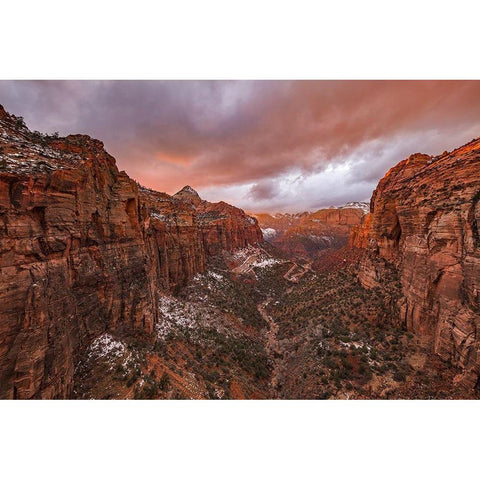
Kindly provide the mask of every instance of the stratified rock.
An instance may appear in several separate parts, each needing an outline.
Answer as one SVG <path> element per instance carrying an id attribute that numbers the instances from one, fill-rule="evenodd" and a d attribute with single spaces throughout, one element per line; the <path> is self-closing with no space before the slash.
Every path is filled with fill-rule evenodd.
<path id="1" fill-rule="evenodd" d="M 208 255 L 215 255 L 224 250 L 230 251 L 236 249 L 263 242 L 263 237 L 259 226 L 257 220 L 240 209 L 232 206 L 224 202 L 214 203 L 204 202 L 197 207 L 197 217 L 202 235 L 204 245 Z"/>
<path id="2" fill-rule="evenodd" d="M 105 151 L 102 142 L 83 135 L 47 136 L 27 130 L 22 119 L 6 113 L 0 106 L 0 398 L 66 398 L 72 394 L 72 380 L 76 358 L 93 340 L 105 331 L 150 334 L 157 319 L 157 301 L 160 290 L 170 290 L 184 283 L 193 275 L 204 270 L 208 254 L 262 241 L 262 235 L 257 223 L 240 210 L 226 204 L 209 204 L 187 192 L 173 197 L 140 187 L 123 172 L 118 171 L 114 158 Z"/>
<path id="3" fill-rule="evenodd" d="M 305 257 L 316 258 L 323 249 L 338 249 L 348 244 L 351 230 L 361 222 L 365 214 L 365 203 L 355 202 L 339 208 L 334 207 L 319 210 L 315 212 L 305 212 L 297 214 L 255 214 L 267 240 L 287 253 L 295 257 Z"/>
<path id="4" fill-rule="evenodd" d="M 480 373 L 480 161 L 480 140 L 477 139 L 462 147 L 438 157 L 416 154 L 401 162 L 389 171 L 379 183 L 371 199 L 371 220 L 366 253 L 362 261 L 360 276 L 362 284 L 367 287 L 380 286 L 386 278 L 399 273 L 403 294 L 400 306 L 400 321 L 411 331 L 431 341 L 435 351 L 442 358 L 461 368 L 463 373 L 459 379 L 464 386 L 471 388 L 477 384 Z"/>
<path id="5" fill-rule="evenodd" d="M 368 239 L 368 235 L 370 228 L 371 218 L 371 214 L 369 213 L 362 218 L 361 224 L 353 226 L 350 233 L 349 240 L 349 247 L 362 249 L 366 248 Z"/>
<path id="6" fill-rule="evenodd" d="M 188 185 L 184 187 L 180 190 L 180 191 L 173 195 L 174 198 L 194 205 L 199 205 L 202 201 L 202 200 L 199 195 L 193 188 Z"/>

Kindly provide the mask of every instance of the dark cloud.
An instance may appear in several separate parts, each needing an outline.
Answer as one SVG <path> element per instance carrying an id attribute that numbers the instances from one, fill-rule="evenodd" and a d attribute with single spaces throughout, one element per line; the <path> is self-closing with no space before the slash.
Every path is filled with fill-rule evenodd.
<path id="1" fill-rule="evenodd" d="M 266 180 L 268 181 L 263 181 L 259 183 L 254 184 L 250 189 L 249 193 L 249 197 L 255 200 L 269 200 L 274 199 L 277 194 L 278 196 L 277 183 L 273 180 Z"/>
<path id="2" fill-rule="evenodd" d="M 174 192 L 188 182 L 215 198 L 217 192 L 246 208 L 287 208 L 298 209 L 331 203 L 327 197 L 343 200 L 359 200 L 372 189 L 388 168 L 413 152 L 438 153 L 464 143 L 480 133 L 480 82 L 471 81 L 134 81 L 0 81 L 0 101 L 10 112 L 24 116 L 30 128 L 49 132 L 86 133 L 103 140 L 107 148 L 117 159 L 119 167 L 147 186 L 163 191 Z M 315 179 L 319 188 L 310 188 L 309 179 Z M 345 170 L 337 170 L 341 165 L 349 165 Z M 302 179 L 295 183 L 290 178 Z"/>

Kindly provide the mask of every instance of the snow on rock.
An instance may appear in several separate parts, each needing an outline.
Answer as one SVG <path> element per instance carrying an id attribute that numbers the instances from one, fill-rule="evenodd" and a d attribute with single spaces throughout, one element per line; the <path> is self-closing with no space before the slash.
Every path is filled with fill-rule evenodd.
<path id="1" fill-rule="evenodd" d="M 276 237 L 277 236 L 277 232 L 275 229 L 271 228 L 264 228 L 266 229 L 262 229 L 261 228 L 264 239 L 268 241 Z"/>
<path id="2" fill-rule="evenodd" d="M 4 119 L 0 121 L 0 142 L 2 145 L 0 148 L 0 171 L 19 174 L 41 174 L 48 173 L 54 170 L 61 169 L 71 168 L 73 164 L 82 162 L 82 156 L 78 154 L 65 151 L 60 152 L 56 149 L 49 146 L 49 142 L 54 138 L 39 133 L 30 132 L 26 126 L 15 122 L 15 120 L 6 120 Z"/>
<path id="3" fill-rule="evenodd" d="M 175 337 L 178 335 L 183 335 L 188 331 L 190 340 L 202 342 L 201 344 L 205 346 L 206 339 L 202 339 L 202 331 L 214 329 L 226 337 L 237 336 L 231 330 L 228 323 L 226 323 L 222 313 L 213 306 L 208 303 L 208 294 L 203 304 L 199 298 L 193 301 L 167 296 L 162 296 L 159 303 L 160 319 L 156 326 L 157 338 L 164 341 L 168 338 Z"/>
<path id="4" fill-rule="evenodd" d="M 248 257 L 256 253 L 258 253 L 258 249 L 250 245 L 246 247 L 236 250 L 232 255 L 233 259 L 236 260 L 242 261 L 246 259 Z"/>
<path id="5" fill-rule="evenodd" d="M 255 262 L 251 264 L 252 267 L 263 268 L 270 267 L 276 264 L 281 263 L 280 260 L 279 260 L 272 258 L 266 258 L 264 259 L 255 261 Z"/>
<path id="6" fill-rule="evenodd" d="M 349 348 L 353 347 L 356 349 L 360 349 L 365 348 L 369 351 L 370 351 L 372 347 L 370 345 L 360 341 L 352 341 L 348 342 L 340 341 L 340 344 L 344 347 Z"/>
<path id="7" fill-rule="evenodd" d="M 221 275 L 217 273 L 212 271 L 208 271 L 207 274 L 210 277 L 218 281 L 220 281 L 224 280 L 224 277 Z"/>
<path id="8" fill-rule="evenodd" d="M 186 186 L 181 190 L 188 193 L 197 194 L 197 192 L 190 186 L 188 185 Z"/>
<path id="9" fill-rule="evenodd" d="M 365 202 L 348 202 L 348 203 L 341 207 L 339 207 L 340 209 L 349 208 L 356 208 L 360 209 L 364 211 L 364 213 L 369 213 L 370 209 L 370 207 L 369 203 Z"/>
<path id="10" fill-rule="evenodd" d="M 232 271 L 237 274 L 247 274 L 252 271 L 253 268 L 257 267 L 261 268 L 270 267 L 278 263 L 283 263 L 283 261 L 271 257 L 271 255 L 261 248 L 249 246 L 243 249 L 238 250 L 232 255 L 237 265 Z"/>
<path id="11" fill-rule="evenodd" d="M 159 300 L 159 311 L 161 319 L 157 325 L 157 333 L 159 338 L 165 339 L 170 332 L 177 327 L 182 327 L 191 329 L 195 327 L 199 319 L 200 310 L 198 308 L 195 304 L 189 302 L 181 301 L 173 297 L 167 296 L 161 296 Z"/>
<path id="12" fill-rule="evenodd" d="M 169 219 L 165 215 L 154 212 L 153 211 L 150 215 L 151 217 L 161 221 L 165 222 Z"/>
<path id="13" fill-rule="evenodd" d="M 334 238 L 330 236 L 322 235 L 309 234 L 307 235 L 299 235 L 301 236 L 309 239 L 317 245 L 321 245 L 322 246 L 326 245 L 330 246 L 333 242 Z"/>
<path id="14" fill-rule="evenodd" d="M 121 357 L 125 354 L 126 348 L 124 344 L 120 341 L 116 340 L 112 335 L 108 333 L 104 333 L 93 341 L 88 350 L 88 358 L 96 358 L 96 359 L 109 357 L 112 358 L 117 358 Z"/>
<path id="15" fill-rule="evenodd" d="M 217 272 L 212 271 L 208 271 L 204 273 L 198 273 L 193 277 L 192 281 L 197 282 L 208 287 L 210 291 L 211 290 L 218 286 L 219 282 L 220 284 L 225 281 L 225 277 Z"/>

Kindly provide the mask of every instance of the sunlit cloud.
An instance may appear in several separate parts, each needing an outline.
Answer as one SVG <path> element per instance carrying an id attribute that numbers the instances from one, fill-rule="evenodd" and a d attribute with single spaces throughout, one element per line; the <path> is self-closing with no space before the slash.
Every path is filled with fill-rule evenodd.
<path id="1" fill-rule="evenodd" d="M 388 169 L 410 154 L 419 151 L 435 155 L 480 136 L 480 81 L 249 81 L 68 81 L 0 81 L 0 103 L 13 113 L 23 116 L 30 128 L 46 132 L 86 133 L 103 141 L 108 151 L 117 158 L 118 167 L 148 187 L 173 194 L 188 182 L 209 200 L 225 200 L 251 211 L 297 211 L 353 201 L 368 200 L 378 181 Z"/>

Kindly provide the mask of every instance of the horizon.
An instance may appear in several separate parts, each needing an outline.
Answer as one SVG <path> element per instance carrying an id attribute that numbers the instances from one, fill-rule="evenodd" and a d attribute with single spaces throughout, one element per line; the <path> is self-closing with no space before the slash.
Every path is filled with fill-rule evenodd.
<path id="1" fill-rule="evenodd" d="M 85 133 L 104 142 L 105 148 L 116 159 L 118 167 L 145 187 L 172 195 L 187 184 L 192 185 L 202 198 L 211 202 L 225 201 L 252 213 L 298 213 L 343 205 L 350 202 L 369 202 L 377 183 L 391 167 L 415 152 L 437 155 L 463 144 L 480 135 L 480 83 L 473 81 L 131 81 L 2 81 L 0 85 L 0 102 L 10 113 L 23 117 L 29 129 L 49 133 L 57 131 L 62 135 Z"/>

